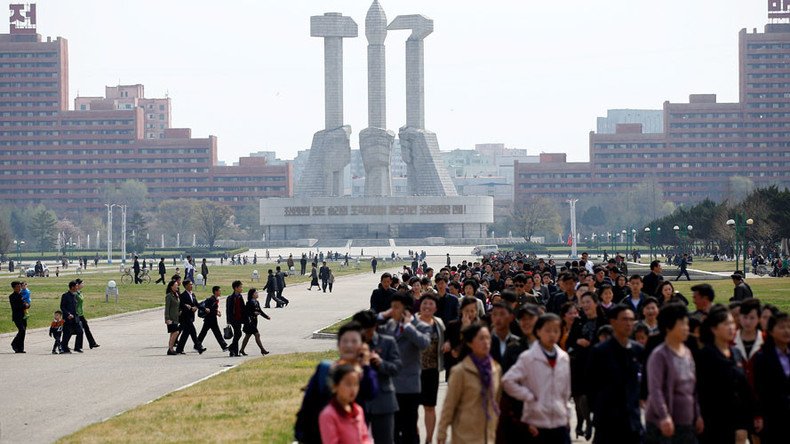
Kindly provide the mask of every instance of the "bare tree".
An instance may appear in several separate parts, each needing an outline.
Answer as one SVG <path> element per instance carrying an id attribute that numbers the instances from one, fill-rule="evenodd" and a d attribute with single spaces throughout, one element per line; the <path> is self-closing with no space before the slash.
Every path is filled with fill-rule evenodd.
<path id="1" fill-rule="evenodd" d="M 228 206 L 211 202 L 201 202 L 195 206 L 192 219 L 195 231 L 203 237 L 209 246 L 209 248 L 213 248 L 217 238 L 229 230 L 232 225 L 233 213 L 232 209 Z"/>
<path id="2" fill-rule="evenodd" d="M 535 234 L 541 232 L 547 232 L 556 233 L 560 231 L 560 227 L 561 219 L 556 206 L 550 199 L 542 197 L 532 197 L 524 204 L 517 207 L 514 213 L 514 219 L 523 229 L 525 238 L 529 243 Z"/>

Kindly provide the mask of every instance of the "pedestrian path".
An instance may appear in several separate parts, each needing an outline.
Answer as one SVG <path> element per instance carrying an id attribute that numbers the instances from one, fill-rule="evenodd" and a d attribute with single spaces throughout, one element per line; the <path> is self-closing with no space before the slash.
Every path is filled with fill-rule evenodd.
<path id="1" fill-rule="evenodd" d="M 255 346 L 248 347 L 249 358 L 231 358 L 221 350 L 212 336 L 207 337 L 203 345 L 209 349 L 201 356 L 187 347 L 187 355 L 166 356 L 167 336 L 162 309 L 153 309 L 105 318 L 90 320 L 91 329 L 101 348 L 68 355 L 51 355 L 52 342 L 47 329 L 29 330 L 26 340 L 27 355 L 12 354 L 10 344 L 13 334 L 0 334 L 0 443 L 37 443 L 52 442 L 89 424 L 101 421 L 255 357 Z M 334 342 L 310 339 L 312 332 L 345 318 L 354 312 L 368 307 L 370 294 L 378 283 L 378 275 L 364 273 L 337 278 L 333 293 L 308 291 L 305 284 L 295 284 L 286 288 L 285 295 L 291 302 L 286 309 L 266 309 L 272 320 L 259 320 L 264 346 L 273 353 L 324 351 L 334 348 Z"/>

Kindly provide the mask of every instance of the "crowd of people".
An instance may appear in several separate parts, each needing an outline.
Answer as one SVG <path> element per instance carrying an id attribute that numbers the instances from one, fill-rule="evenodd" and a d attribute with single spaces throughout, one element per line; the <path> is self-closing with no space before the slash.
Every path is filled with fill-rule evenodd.
<path id="1" fill-rule="evenodd" d="M 738 272 L 732 276 L 733 294 L 727 305 L 718 304 L 713 287 L 703 283 L 690 287 L 696 311 L 689 312 L 689 300 L 663 278 L 661 262 L 651 262 L 649 274 L 628 274 L 623 261 L 612 259 L 595 266 L 584 253 L 581 260 L 560 265 L 512 253 L 489 255 L 479 262 L 442 267 L 438 272 L 419 263 L 419 271 L 406 267 L 400 276 L 383 273 L 370 299 L 370 309 L 356 313 L 337 333 L 338 360 L 321 362 L 307 385 L 295 425 L 295 438 L 302 443 L 408 443 L 432 442 L 475 443 L 570 443 L 571 435 L 598 443 L 756 443 L 785 443 L 788 439 L 783 423 L 790 415 L 790 317 L 773 306 L 759 302 Z M 442 371 L 448 384 L 444 402 L 436 406 Z M 426 437 L 418 436 L 419 406 L 423 406 Z"/>

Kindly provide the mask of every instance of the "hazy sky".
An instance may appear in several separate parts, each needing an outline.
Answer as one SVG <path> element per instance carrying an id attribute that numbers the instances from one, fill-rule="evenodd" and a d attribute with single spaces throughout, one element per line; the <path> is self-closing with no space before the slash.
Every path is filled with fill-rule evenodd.
<path id="1" fill-rule="evenodd" d="M 612 108 L 661 108 L 664 101 L 686 102 L 690 93 L 717 93 L 720 102 L 738 100 L 738 30 L 760 28 L 768 21 L 765 0 L 507 0 L 380 0 L 390 21 L 399 14 L 420 13 L 435 20 L 435 32 L 426 39 L 426 127 L 438 134 L 441 149 L 472 148 L 475 143 L 499 142 L 531 152 L 567 152 L 572 160 L 588 159 L 588 132 L 595 129 L 595 118 Z M 352 147 L 358 146 L 358 132 L 367 126 L 366 44 L 363 24 L 370 0 L 239 0 L 233 1 L 163 0 L 38 0 L 38 31 L 45 36 L 62 36 L 69 40 L 70 96 L 103 95 L 104 85 L 143 83 L 148 97 L 170 96 L 173 100 L 173 125 L 192 128 L 194 137 L 219 136 L 219 159 L 230 162 L 253 151 L 276 150 L 280 158 L 293 158 L 298 150 L 309 148 L 313 133 L 323 128 L 323 41 L 309 36 L 309 17 L 331 11 L 351 16 L 359 25 L 360 37 L 345 40 L 345 122 L 353 127 Z M 395 131 L 405 123 L 404 42 L 409 32 L 397 31 L 387 35 L 388 127 Z"/>

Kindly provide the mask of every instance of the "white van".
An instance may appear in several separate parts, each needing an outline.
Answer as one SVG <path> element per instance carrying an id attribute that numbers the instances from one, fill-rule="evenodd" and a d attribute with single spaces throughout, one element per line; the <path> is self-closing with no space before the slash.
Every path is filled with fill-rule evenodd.
<path id="1" fill-rule="evenodd" d="M 485 255 L 494 253 L 498 253 L 498 245 L 480 245 L 473 248 L 472 253 L 474 255 Z"/>

